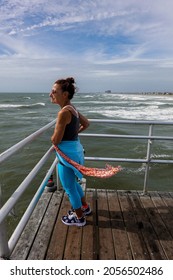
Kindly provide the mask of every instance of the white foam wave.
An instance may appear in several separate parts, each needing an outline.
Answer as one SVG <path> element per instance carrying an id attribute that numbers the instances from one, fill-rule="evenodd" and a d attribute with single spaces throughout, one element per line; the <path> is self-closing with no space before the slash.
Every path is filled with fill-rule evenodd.
<path id="1" fill-rule="evenodd" d="M 168 120 L 172 121 L 173 119 L 172 108 L 159 109 L 158 106 L 153 105 L 149 107 L 142 107 L 134 109 L 135 108 L 128 108 L 128 109 L 124 107 L 116 108 L 116 110 L 112 108 L 104 110 L 104 108 L 101 108 L 101 110 L 93 111 L 95 110 L 90 111 L 91 113 L 95 113 L 99 111 L 104 116 L 114 118 L 132 119 L 147 120 Z"/>
<path id="2" fill-rule="evenodd" d="M 170 158 L 171 156 L 172 155 L 162 154 L 151 154 L 151 158 L 155 159 L 160 158 Z"/>
<path id="3" fill-rule="evenodd" d="M 32 106 L 36 106 L 40 105 L 41 106 L 45 106 L 45 103 L 37 103 L 30 105 Z"/>
<path id="4" fill-rule="evenodd" d="M 30 101 L 31 97 L 22 97 L 25 99 L 29 99 Z"/>
<path id="5" fill-rule="evenodd" d="M 89 108 L 88 113 L 96 114 L 100 114 L 104 117 L 112 118 L 128 119 L 132 120 L 136 119 L 143 120 L 166 120 L 173 121 L 173 100 L 172 96 L 158 96 L 148 95 L 126 94 L 110 94 L 106 95 L 102 94 L 95 94 L 94 101 L 90 95 L 86 103 L 84 100 L 77 100 L 77 102 L 84 102 L 84 109 Z"/>
<path id="6" fill-rule="evenodd" d="M 115 103 L 116 105 L 116 101 L 114 101 L 114 102 L 110 100 L 111 101 L 103 101 L 97 100 L 99 101 L 91 101 L 93 100 L 89 101 L 91 100 L 87 101 L 87 104 L 97 104 L 95 105 L 104 104 L 110 104 Z M 86 104 L 86 101 L 77 101 L 75 102 L 73 103 L 75 104 Z"/>
<path id="7" fill-rule="evenodd" d="M 80 94 L 78 95 L 83 97 L 81 98 L 91 98 L 97 96 L 94 94 L 90 94 L 86 95 Z"/>
<path id="8" fill-rule="evenodd" d="M 36 103 L 32 104 L 27 104 L 29 105 L 21 104 L 0 104 L 0 108 L 28 108 L 38 106 L 45 106 L 45 103 Z"/>

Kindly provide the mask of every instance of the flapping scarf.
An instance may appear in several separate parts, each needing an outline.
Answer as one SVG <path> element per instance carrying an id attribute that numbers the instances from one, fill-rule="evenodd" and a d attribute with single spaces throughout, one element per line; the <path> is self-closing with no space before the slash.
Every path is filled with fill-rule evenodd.
<path id="1" fill-rule="evenodd" d="M 120 171 L 123 169 L 119 166 L 114 167 L 110 165 L 106 164 L 105 168 L 98 168 L 86 167 L 78 163 L 71 159 L 62 152 L 57 146 L 53 145 L 55 149 L 59 156 L 76 169 L 81 173 L 84 175 L 89 176 L 97 177 L 102 178 L 108 178 L 116 174 Z"/>

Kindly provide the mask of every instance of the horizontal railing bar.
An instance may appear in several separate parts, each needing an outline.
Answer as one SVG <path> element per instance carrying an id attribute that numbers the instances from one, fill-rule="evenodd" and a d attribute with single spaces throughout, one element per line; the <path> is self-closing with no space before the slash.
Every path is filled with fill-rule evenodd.
<path id="1" fill-rule="evenodd" d="M 56 120 L 53 120 L 53 121 L 49 123 L 40 129 L 30 135 L 16 144 L 11 147 L 2 153 L 0 155 L 0 163 L 1 163 L 17 152 L 18 150 L 22 148 L 27 144 L 31 142 L 36 138 L 39 136 L 55 124 Z"/>
<path id="2" fill-rule="evenodd" d="M 138 163 L 146 163 L 149 162 L 145 159 L 137 159 L 121 158 L 116 158 L 100 157 L 85 157 L 85 160 L 88 161 L 96 161 L 113 162 L 121 162 Z M 172 164 L 173 162 L 173 160 L 160 160 L 150 159 L 150 163 L 157 163 L 168 164 Z"/>
<path id="3" fill-rule="evenodd" d="M 104 119 L 89 119 L 90 122 L 95 123 L 107 123 L 124 124 L 144 124 L 148 125 L 152 124 L 159 125 L 173 125 L 173 121 L 163 121 L 147 120 L 143 121 L 137 120 L 120 120 Z"/>
<path id="4" fill-rule="evenodd" d="M 87 133 L 81 133 L 80 136 L 85 137 L 98 137 L 102 138 L 100 137 L 107 138 L 117 138 L 134 139 L 143 139 L 160 140 L 173 140 L 173 137 L 169 137 L 157 136 L 153 136 L 137 135 L 124 135 L 108 134 L 103 134 Z"/>
<path id="5" fill-rule="evenodd" d="M 45 163 L 49 157 L 53 150 L 53 149 L 52 145 L 50 148 L 44 155 L 41 159 L 32 170 L 19 186 L 0 210 L 0 223 L 2 223 L 5 218 L 15 205 L 28 186 L 35 177 L 39 171 Z"/>
<path id="6" fill-rule="evenodd" d="M 58 161 L 56 157 L 49 170 L 46 175 L 37 191 L 34 196 L 28 207 L 25 212 L 16 228 L 11 237 L 8 243 L 10 252 L 11 253 L 14 249 L 18 240 L 24 229 L 36 205 L 44 190 L 48 180 L 53 172 Z"/>
<path id="7" fill-rule="evenodd" d="M 172 164 L 173 162 L 173 160 L 158 160 L 160 159 L 156 160 L 152 159 L 149 161 L 152 163 L 167 164 Z"/>
<path id="8" fill-rule="evenodd" d="M 116 158 L 100 157 L 85 157 L 85 160 L 88 161 L 98 161 L 113 162 L 130 162 L 141 163 L 145 163 L 148 161 L 144 159 L 137 159 L 121 158 Z"/>
<path id="9" fill-rule="evenodd" d="M 31 142 L 55 124 L 56 120 L 55 118 L 54 120 L 35 132 L 30 135 L 16 144 L 11 147 L 2 153 L 0 155 L 0 163 L 1 163 L 17 152 L 18 150 L 22 148 L 27 144 Z M 173 125 L 173 122 L 169 121 L 146 121 L 126 120 L 121 120 L 101 119 L 89 119 L 90 122 L 95 123 L 93 122 L 102 123 L 106 123 L 125 124 L 143 124 L 150 125 L 148 124 L 167 125 Z M 151 139 L 163 140 L 163 138 L 153 138 Z M 166 140 L 173 140 L 170 138 L 168 136 Z M 143 136 L 138 136 L 138 139 L 142 138 Z M 123 136 L 123 138 L 127 137 L 128 136 Z M 107 137 L 113 137 L 111 135 Z M 99 137 L 104 137 L 102 136 L 96 136 Z M 119 138 L 118 137 L 117 135 L 115 138 Z M 147 137 L 145 138 L 142 139 L 148 139 Z M 83 136 L 85 135 L 86 137 L 86 134 L 83 134 Z M 90 137 L 94 137 L 94 133 L 93 136 Z M 122 138 L 122 136 L 119 137 L 120 138 Z"/>

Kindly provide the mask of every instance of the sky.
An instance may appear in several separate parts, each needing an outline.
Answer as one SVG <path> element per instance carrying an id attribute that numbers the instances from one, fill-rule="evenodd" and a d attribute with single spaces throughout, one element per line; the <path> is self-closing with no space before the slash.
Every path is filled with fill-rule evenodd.
<path id="1" fill-rule="evenodd" d="M 0 92 L 49 92 L 55 80 L 71 76 L 75 79 L 80 92 L 101 92 L 109 89 L 115 92 L 127 92 L 166 91 L 173 92 L 173 0 L 71 0 L 0 0 Z"/>

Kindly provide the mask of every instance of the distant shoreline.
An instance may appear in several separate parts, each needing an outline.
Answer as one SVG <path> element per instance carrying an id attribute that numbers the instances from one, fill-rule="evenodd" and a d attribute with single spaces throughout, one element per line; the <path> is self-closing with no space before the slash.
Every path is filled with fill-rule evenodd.
<path id="1" fill-rule="evenodd" d="M 122 91 L 117 92 L 109 90 L 107 90 L 105 91 L 86 92 L 80 92 L 80 91 L 75 94 L 105 94 L 103 93 L 112 94 L 135 94 L 142 95 L 140 94 L 145 95 L 173 95 L 173 92 L 166 92 L 168 91 L 162 92 L 142 92 L 144 91 L 138 92 L 120 92 Z M 0 94 L 19 94 L 23 95 L 38 94 L 43 95 L 41 96 L 47 95 L 50 93 L 40 92 L 0 92 Z"/>
<path id="2" fill-rule="evenodd" d="M 143 92 L 140 94 L 149 95 L 173 95 L 173 92 Z"/>
<path id="3" fill-rule="evenodd" d="M 110 94 L 108 93 L 116 94 L 137 94 L 142 95 L 140 94 L 145 95 L 173 95 L 173 92 L 119 92 L 106 91 L 104 92 Z"/>

